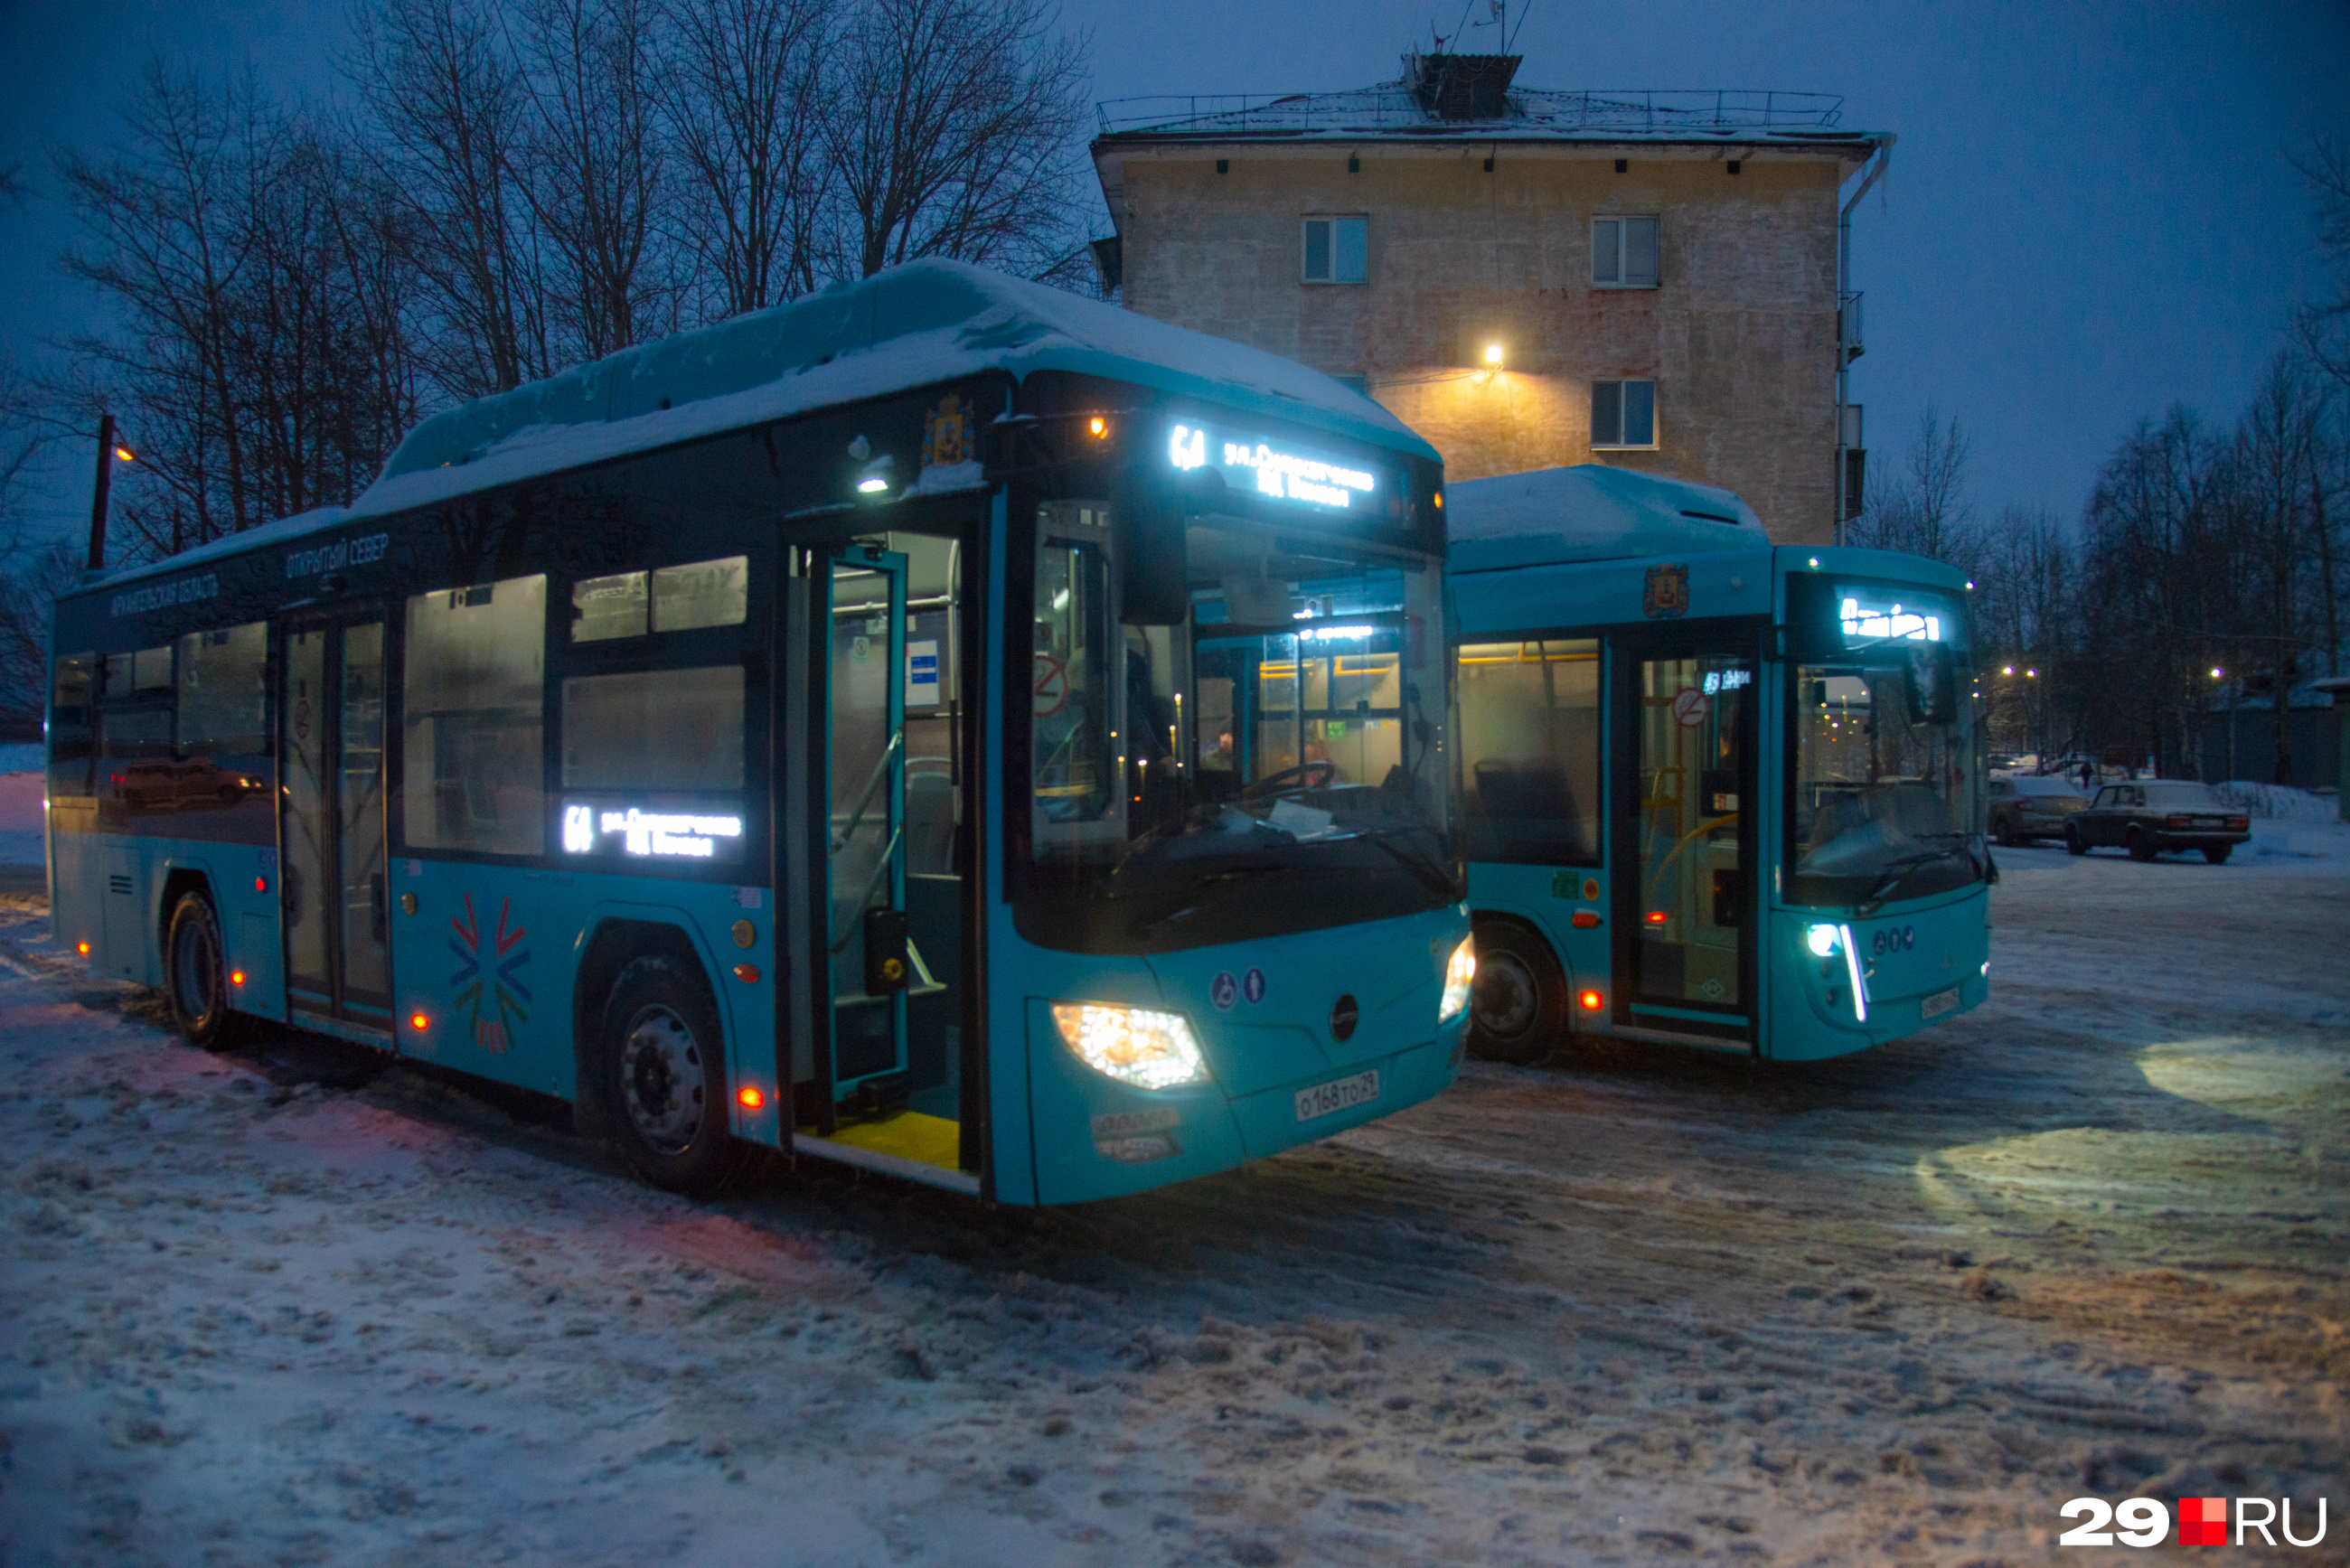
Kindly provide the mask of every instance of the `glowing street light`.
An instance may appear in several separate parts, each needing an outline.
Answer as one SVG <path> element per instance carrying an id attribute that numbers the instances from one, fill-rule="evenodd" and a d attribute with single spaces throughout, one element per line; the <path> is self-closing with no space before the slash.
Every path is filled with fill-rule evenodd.
<path id="1" fill-rule="evenodd" d="M 1494 369 L 1498 369 L 1503 366 L 1504 358 L 1504 348 L 1500 342 L 1488 344 L 1484 352 L 1485 362 Z"/>
<path id="2" fill-rule="evenodd" d="M 2216 680 L 2222 677 L 2223 671 L 2220 667 L 2215 666 L 2210 670 L 2210 677 Z"/>

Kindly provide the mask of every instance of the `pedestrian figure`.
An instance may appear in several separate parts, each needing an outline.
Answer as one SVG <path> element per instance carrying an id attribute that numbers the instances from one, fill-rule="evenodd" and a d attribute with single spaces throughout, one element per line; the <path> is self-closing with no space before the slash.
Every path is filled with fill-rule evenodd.
<path id="1" fill-rule="evenodd" d="M 2085 758 L 2081 765 L 2081 785 L 2085 792 L 2092 788 L 2093 779 L 2093 764 L 2091 760 Z"/>

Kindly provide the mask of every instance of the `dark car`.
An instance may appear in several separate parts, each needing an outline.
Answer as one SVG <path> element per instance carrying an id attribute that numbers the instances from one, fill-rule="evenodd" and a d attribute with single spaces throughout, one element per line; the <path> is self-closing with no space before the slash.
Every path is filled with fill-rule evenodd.
<path id="1" fill-rule="evenodd" d="M 2031 838 L 2063 836 L 2067 821 L 2088 805 L 2083 791 L 2064 776 L 2022 776 L 1991 778 L 1987 786 L 1991 832 L 2001 845 L 2012 846 Z"/>
<path id="2" fill-rule="evenodd" d="M 2149 861 L 2166 850 L 2199 849 L 2212 865 L 2225 862 L 2233 847 L 2250 838 L 2248 817 L 2203 784 L 2181 781 L 2146 781 L 2103 785 L 2089 807 L 2069 817 L 2064 828 L 2067 848 L 2077 856 L 2099 846 L 2125 847 L 2135 860 Z"/>

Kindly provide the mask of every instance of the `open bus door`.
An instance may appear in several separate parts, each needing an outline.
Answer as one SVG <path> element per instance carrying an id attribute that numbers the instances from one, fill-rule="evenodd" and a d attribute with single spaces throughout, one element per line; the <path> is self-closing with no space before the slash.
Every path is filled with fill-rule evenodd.
<path id="1" fill-rule="evenodd" d="M 906 735 L 902 670 L 906 638 L 907 557 L 868 545 L 853 544 L 833 552 L 823 577 L 827 616 L 824 780 L 819 797 L 829 803 L 825 850 L 825 976 L 828 992 L 829 1047 L 818 1060 L 819 1128 L 828 1135 L 844 1101 L 878 1110 L 891 1105 L 907 1071 L 907 994 L 916 981 L 906 919 Z"/>
<path id="2" fill-rule="evenodd" d="M 384 784 L 385 618 L 379 608 L 292 622 L 283 632 L 279 725 L 283 752 L 279 872 L 288 1002 L 293 1022 L 390 1044 L 392 1033 Z"/>
<path id="3" fill-rule="evenodd" d="M 1615 647 L 1614 754 L 1617 760 L 1613 864 L 1615 868 L 1614 1027 L 1620 1033 L 1668 1035 L 1685 1042 L 1746 1050 L 1754 1038 L 1756 931 L 1758 928 L 1756 759 L 1759 670 L 1757 638 L 1743 628 L 1717 623 L 1657 638 L 1623 639 Z"/>

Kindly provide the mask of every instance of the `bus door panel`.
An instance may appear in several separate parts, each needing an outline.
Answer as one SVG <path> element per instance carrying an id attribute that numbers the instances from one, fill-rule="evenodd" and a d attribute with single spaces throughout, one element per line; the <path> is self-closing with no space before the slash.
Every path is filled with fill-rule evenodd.
<path id="1" fill-rule="evenodd" d="M 907 919 L 905 668 L 907 558 L 901 554 L 854 545 L 834 554 L 827 578 L 828 617 L 824 800 L 828 801 L 825 912 L 832 1049 L 819 1074 L 833 1106 L 867 1088 L 866 1099 L 890 1103 L 907 1071 L 907 991 L 914 977 Z"/>
<path id="2" fill-rule="evenodd" d="M 1615 895 L 1618 964 L 1615 1022 L 1633 1029 L 1752 1036 L 1754 940 L 1757 923 L 1755 761 L 1758 657 L 1750 639 L 1726 630 L 1706 639 L 1683 639 L 1669 644 L 1628 640 L 1616 649 L 1615 742 L 1619 759 Z"/>
<path id="3" fill-rule="evenodd" d="M 384 801 L 384 621 L 373 613 L 296 626 L 285 635 L 280 732 L 284 747 L 280 834 L 280 890 L 289 1002 L 294 1012 L 390 1033 L 390 979 Z"/>

